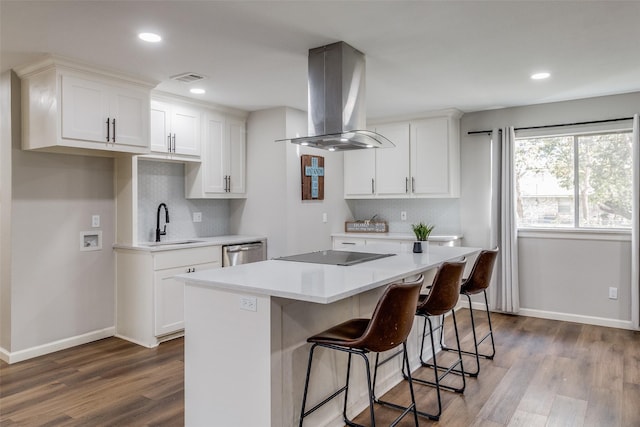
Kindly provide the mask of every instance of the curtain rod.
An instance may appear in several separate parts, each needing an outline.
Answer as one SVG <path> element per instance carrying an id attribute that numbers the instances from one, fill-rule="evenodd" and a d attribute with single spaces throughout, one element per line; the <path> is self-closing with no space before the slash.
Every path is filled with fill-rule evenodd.
<path id="1" fill-rule="evenodd" d="M 548 125 L 534 126 L 514 128 L 515 131 L 522 130 L 542 129 L 546 128 L 559 127 L 570 126 L 583 125 L 604 123 L 631 120 L 634 118 L 632 117 L 626 117 L 620 118 L 601 120 L 593 121 L 578 122 L 559 124 Z M 493 130 L 483 130 L 481 131 L 470 131 L 467 133 L 468 135 L 481 134 L 491 134 Z M 499 131 L 503 131 L 500 128 Z"/>

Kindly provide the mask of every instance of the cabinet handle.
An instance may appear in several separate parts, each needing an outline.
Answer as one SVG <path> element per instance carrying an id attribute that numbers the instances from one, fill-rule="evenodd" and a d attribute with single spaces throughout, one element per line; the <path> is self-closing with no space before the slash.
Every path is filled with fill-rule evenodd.
<path id="1" fill-rule="evenodd" d="M 375 194 L 374 177 L 373 179 L 372 177 L 371 182 L 371 186 L 372 194 Z"/>
<path id="2" fill-rule="evenodd" d="M 408 193 L 408 177 L 406 177 L 405 180 L 405 193 Z"/>
<path id="3" fill-rule="evenodd" d="M 110 121 L 108 117 L 106 121 L 107 128 L 107 132 L 106 141 L 109 142 L 110 140 Z"/>
<path id="4" fill-rule="evenodd" d="M 171 150 L 171 134 L 168 134 L 167 141 L 167 150 L 170 154 Z"/>
<path id="5" fill-rule="evenodd" d="M 415 192 L 415 177 L 412 177 L 412 182 L 411 191 L 412 193 Z"/>
<path id="6" fill-rule="evenodd" d="M 228 175 L 227 186 L 227 192 L 230 192 L 231 182 L 231 177 L 232 176 Z"/>
<path id="7" fill-rule="evenodd" d="M 114 118 L 112 119 L 113 131 L 112 142 L 116 143 L 116 119 Z"/>
<path id="8" fill-rule="evenodd" d="M 174 152 L 175 154 L 176 148 L 176 135 L 174 132 L 173 137 L 173 143 L 172 152 Z"/>

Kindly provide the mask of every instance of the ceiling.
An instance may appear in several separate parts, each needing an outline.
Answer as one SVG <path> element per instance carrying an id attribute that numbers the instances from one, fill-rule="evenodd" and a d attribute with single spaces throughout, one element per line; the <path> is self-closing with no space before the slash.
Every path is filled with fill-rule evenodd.
<path id="1" fill-rule="evenodd" d="M 307 110 L 307 50 L 342 40 L 364 52 L 367 60 L 367 114 L 370 119 L 411 115 L 446 108 L 457 108 L 465 112 L 640 91 L 640 1 L 215 1 L 56 1 L 0 0 L 0 67 L 2 71 L 33 60 L 47 52 L 157 80 L 161 90 L 250 111 L 277 106 L 288 106 Z M 208 77 L 196 85 L 207 89 L 206 95 L 192 96 L 188 91 L 193 85 L 172 81 L 168 77 L 194 71 Z M 147 45 L 135 37 L 143 30 L 162 34 L 163 42 Z M 529 75 L 542 69 L 553 74 L 545 81 L 530 81 Z"/>

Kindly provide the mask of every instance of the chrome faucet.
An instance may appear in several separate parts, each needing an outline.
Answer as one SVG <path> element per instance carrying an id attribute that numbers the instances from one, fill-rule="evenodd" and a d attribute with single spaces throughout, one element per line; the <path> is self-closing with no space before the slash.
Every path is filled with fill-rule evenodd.
<path id="1" fill-rule="evenodd" d="M 168 209 L 165 203 L 160 203 L 157 210 L 157 214 L 156 235 L 156 242 L 160 242 L 161 241 L 160 236 L 165 235 L 166 235 L 166 223 L 169 223 L 169 214 Z M 160 216 L 161 208 L 164 207 L 165 211 L 165 223 L 164 228 L 161 232 L 160 227 Z"/>

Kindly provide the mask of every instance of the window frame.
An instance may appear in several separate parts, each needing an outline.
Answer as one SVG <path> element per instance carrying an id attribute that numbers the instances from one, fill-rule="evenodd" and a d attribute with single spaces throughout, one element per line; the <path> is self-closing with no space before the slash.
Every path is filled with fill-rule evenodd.
<path id="1" fill-rule="evenodd" d="M 573 225 L 569 227 L 524 226 L 516 225 L 516 230 L 519 237 L 579 238 L 591 239 L 595 238 L 609 240 L 618 240 L 625 241 L 630 239 L 631 228 L 613 227 L 604 228 L 580 226 L 580 200 L 579 189 L 576 185 L 579 181 L 579 137 L 584 136 L 632 132 L 632 119 L 617 122 L 562 126 L 545 128 L 527 128 L 515 130 L 515 142 L 520 139 L 531 139 L 549 137 L 572 137 L 573 149 L 573 188 L 574 200 Z"/>

